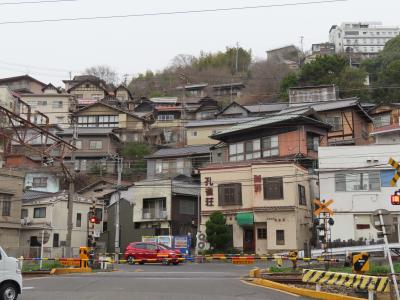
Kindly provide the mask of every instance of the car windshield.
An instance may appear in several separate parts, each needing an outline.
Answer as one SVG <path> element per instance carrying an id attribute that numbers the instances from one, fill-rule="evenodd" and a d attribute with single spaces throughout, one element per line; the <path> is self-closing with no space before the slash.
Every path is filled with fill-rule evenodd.
<path id="1" fill-rule="evenodd" d="M 170 250 L 173 249 L 163 244 L 159 244 L 159 248 L 163 249 L 164 250 Z"/>

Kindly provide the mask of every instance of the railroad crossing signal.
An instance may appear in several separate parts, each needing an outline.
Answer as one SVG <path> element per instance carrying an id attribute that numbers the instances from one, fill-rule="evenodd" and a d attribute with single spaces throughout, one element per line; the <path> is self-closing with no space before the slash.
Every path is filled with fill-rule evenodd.
<path id="1" fill-rule="evenodd" d="M 394 205 L 400 205 L 400 194 L 399 196 L 400 190 L 396 191 L 395 192 L 392 196 L 391 194 L 391 204 Z"/>
<path id="2" fill-rule="evenodd" d="M 392 179 L 390 183 L 392 187 L 396 186 L 396 184 L 398 180 L 400 177 L 400 167 L 399 163 L 392 158 L 390 158 L 388 162 L 396 171 L 393 178 Z"/>
<path id="3" fill-rule="evenodd" d="M 316 209 L 314 212 L 314 214 L 318 217 L 319 217 L 321 213 L 327 213 L 331 215 L 334 215 L 333 210 L 332 210 L 327 206 L 330 206 L 334 201 L 331 199 L 326 202 L 325 202 L 318 200 L 314 200 L 314 204 L 316 205 Z"/>

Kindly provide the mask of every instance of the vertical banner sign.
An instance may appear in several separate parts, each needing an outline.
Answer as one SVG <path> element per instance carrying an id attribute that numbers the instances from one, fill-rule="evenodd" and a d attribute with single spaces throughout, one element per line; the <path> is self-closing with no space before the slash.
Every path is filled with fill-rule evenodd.
<path id="1" fill-rule="evenodd" d="M 205 180 L 205 189 L 206 197 L 205 202 L 206 206 L 214 206 L 213 186 L 213 183 L 211 177 L 206 177 Z"/>
<path id="2" fill-rule="evenodd" d="M 254 192 L 256 193 L 260 193 L 261 191 L 261 186 L 262 188 L 261 181 L 261 175 L 254 175 Z"/>

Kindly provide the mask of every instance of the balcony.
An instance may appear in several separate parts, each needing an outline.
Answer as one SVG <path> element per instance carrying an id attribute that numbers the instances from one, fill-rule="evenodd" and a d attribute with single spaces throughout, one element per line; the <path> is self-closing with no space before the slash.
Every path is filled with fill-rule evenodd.
<path id="1" fill-rule="evenodd" d="M 168 215 L 167 211 L 165 210 L 144 209 L 143 209 L 143 212 L 142 219 L 148 220 L 161 219 L 167 219 Z"/>

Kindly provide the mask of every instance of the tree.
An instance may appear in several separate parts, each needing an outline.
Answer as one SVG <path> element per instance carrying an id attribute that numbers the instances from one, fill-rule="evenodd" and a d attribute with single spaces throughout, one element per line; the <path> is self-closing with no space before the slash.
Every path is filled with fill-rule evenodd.
<path id="1" fill-rule="evenodd" d="M 230 241 L 231 237 L 229 233 L 228 227 L 226 224 L 226 219 L 221 212 L 216 211 L 211 214 L 209 219 L 206 223 L 206 230 L 207 240 L 210 244 L 211 247 L 215 250 L 225 250 L 229 241 Z"/>
<path id="2" fill-rule="evenodd" d="M 298 74 L 293 72 L 290 73 L 282 79 L 280 87 L 280 95 L 279 97 L 283 100 L 289 101 L 289 88 L 298 86 L 299 82 Z"/>
<path id="3" fill-rule="evenodd" d="M 128 161 L 127 165 L 131 168 L 124 170 L 126 176 L 140 175 L 146 173 L 146 162 L 144 158 L 147 155 L 151 154 L 151 149 L 149 145 L 143 143 L 133 142 L 127 142 L 123 147 L 121 151 L 122 156 Z"/>
<path id="4" fill-rule="evenodd" d="M 85 69 L 84 74 L 87 75 L 93 75 L 98 77 L 103 80 L 107 83 L 112 84 L 117 84 L 118 80 L 118 75 L 116 71 L 110 67 L 105 65 L 97 65 L 99 66 L 95 66 Z"/>

